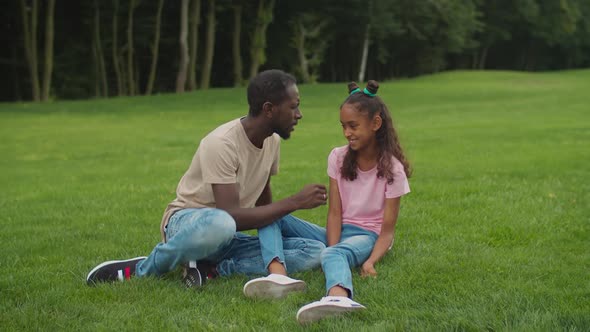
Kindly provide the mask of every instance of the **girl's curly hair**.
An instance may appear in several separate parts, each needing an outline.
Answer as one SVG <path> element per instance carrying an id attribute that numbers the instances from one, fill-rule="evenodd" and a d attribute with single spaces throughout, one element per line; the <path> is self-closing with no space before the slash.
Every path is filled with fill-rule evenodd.
<path id="1" fill-rule="evenodd" d="M 393 184 L 392 160 L 392 156 L 399 160 L 404 167 L 404 171 L 407 177 L 411 177 L 411 170 L 409 162 L 406 158 L 399 142 L 397 133 L 393 124 L 392 118 L 385 104 L 380 97 L 376 95 L 379 85 L 376 81 L 372 80 L 367 82 L 366 91 L 361 91 L 355 82 L 348 83 L 348 89 L 350 94 L 341 106 L 348 104 L 353 106 L 357 111 L 367 115 L 370 121 L 378 114 L 382 120 L 382 124 L 376 133 L 376 138 L 379 149 L 377 171 L 378 169 L 377 177 L 386 179 L 388 184 Z M 357 178 L 357 152 L 353 150 L 349 147 L 342 164 L 341 171 L 342 176 L 346 179 L 352 181 Z M 355 90 L 359 92 L 351 93 Z"/>

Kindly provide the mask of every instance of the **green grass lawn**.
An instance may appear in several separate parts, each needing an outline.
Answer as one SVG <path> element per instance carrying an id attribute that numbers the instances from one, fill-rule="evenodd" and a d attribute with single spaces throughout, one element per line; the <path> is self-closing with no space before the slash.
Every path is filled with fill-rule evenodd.
<path id="1" fill-rule="evenodd" d="M 306 328 L 319 331 L 464 330 L 553 330 L 589 331 L 590 323 L 590 70 L 549 73 L 454 72 L 382 84 L 380 94 L 390 107 L 408 157 L 413 164 L 412 193 L 403 198 L 394 249 L 377 266 L 377 279 L 362 279 L 354 272 L 355 299 L 369 307 L 364 313 L 319 322 Z M 161 279 L 135 279 L 130 282 L 87 287 L 84 279 L 91 268 L 105 260 L 147 255 L 160 238 L 159 225 L 161 216 L 202 137 L 217 125 L 247 113 L 245 89 L 216 89 L 179 95 L 58 102 L 50 104 L 14 103 L 0 104 L 0 246 L 0 330 L 238 330 L 298 330 L 295 315 L 300 306 L 320 298 L 325 292 L 323 274 L 318 270 L 294 275 L 308 282 L 308 291 L 280 301 L 253 301 L 241 295 L 246 276 L 215 279 L 199 291 L 186 290 L 180 283 L 179 270 Z M 331 148 L 345 144 L 339 122 L 338 107 L 346 95 L 346 84 L 301 85 L 303 120 L 282 147 L 280 174 L 272 180 L 275 199 L 284 198 L 312 181 L 327 184 L 326 159 Z M 326 206 L 314 210 L 297 211 L 295 215 L 325 226 Z"/>

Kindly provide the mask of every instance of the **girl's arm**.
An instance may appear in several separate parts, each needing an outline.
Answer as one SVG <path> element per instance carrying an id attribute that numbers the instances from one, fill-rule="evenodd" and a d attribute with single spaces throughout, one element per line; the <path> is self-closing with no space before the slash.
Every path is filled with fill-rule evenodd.
<path id="1" fill-rule="evenodd" d="M 370 256 L 363 264 L 361 268 L 361 276 L 376 276 L 377 274 L 374 266 L 387 252 L 393 243 L 395 228 L 398 216 L 400 204 L 400 197 L 395 198 L 387 198 L 385 201 L 385 208 L 383 221 L 380 234 L 377 240 Z"/>
<path id="2" fill-rule="evenodd" d="M 329 192 L 328 196 L 329 204 L 329 208 L 327 220 L 327 240 L 328 246 L 332 246 L 340 242 L 342 223 L 342 215 L 341 200 L 337 181 L 330 177 Z"/>

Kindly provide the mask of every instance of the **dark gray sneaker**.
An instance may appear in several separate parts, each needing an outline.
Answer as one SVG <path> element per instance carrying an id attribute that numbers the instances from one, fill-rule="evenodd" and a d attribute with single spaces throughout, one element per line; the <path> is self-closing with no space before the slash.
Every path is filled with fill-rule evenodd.
<path id="1" fill-rule="evenodd" d="M 137 257 L 132 259 L 111 261 L 103 262 L 90 271 L 86 279 L 88 285 L 92 286 L 99 282 L 109 282 L 124 281 L 130 279 L 135 273 L 137 264 L 148 257 Z"/>
<path id="2" fill-rule="evenodd" d="M 208 262 L 199 262 L 197 267 L 197 261 L 191 261 L 184 266 L 182 282 L 188 288 L 198 288 L 204 285 L 207 280 L 215 278 L 219 275 L 217 272 L 214 265 Z"/>

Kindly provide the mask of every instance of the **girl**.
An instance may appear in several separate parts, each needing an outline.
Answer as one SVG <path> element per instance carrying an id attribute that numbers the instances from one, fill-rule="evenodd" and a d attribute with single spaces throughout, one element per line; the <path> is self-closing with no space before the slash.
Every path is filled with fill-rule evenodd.
<path id="1" fill-rule="evenodd" d="M 326 279 L 327 296 L 318 301 L 303 306 L 297 313 L 297 320 L 302 324 L 312 322 L 336 314 L 364 309 L 364 306 L 352 300 L 353 290 L 351 268 L 359 265 L 362 276 L 376 276 L 375 264 L 388 252 L 394 242 L 394 232 L 400 205 L 400 197 L 410 192 L 407 179 L 410 175 L 410 167 L 401 147 L 387 107 L 377 95 L 378 83 L 370 80 L 363 91 L 354 82 L 349 84 L 349 95 L 340 108 L 340 120 L 348 145 L 333 149 L 328 158 L 328 174 L 330 178 L 329 193 L 329 211 L 327 219 L 326 239 L 328 247 L 321 252 L 321 263 Z"/>

